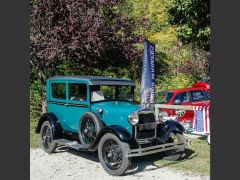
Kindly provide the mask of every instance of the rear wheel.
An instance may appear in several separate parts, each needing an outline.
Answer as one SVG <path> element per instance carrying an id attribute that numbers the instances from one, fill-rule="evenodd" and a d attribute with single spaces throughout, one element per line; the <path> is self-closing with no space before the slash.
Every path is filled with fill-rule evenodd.
<path id="1" fill-rule="evenodd" d="M 53 135 L 51 125 L 49 121 L 45 121 L 42 125 L 41 127 L 40 134 L 41 143 L 42 147 L 45 152 L 50 153 L 54 152 L 57 146 L 58 145 L 54 142 L 53 138 Z"/>
<path id="2" fill-rule="evenodd" d="M 185 147 L 182 147 L 177 149 L 171 150 L 164 152 L 165 155 L 164 155 L 163 159 L 171 161 L 175 161 L 179 159 L 179 157 L 180 159 L 183 153 L 184 153 Z M 168 142 L 168 143 L 185 142 L 185 138 L 183 134 L 177 133 L 171 133 L 171 136 Z"/>
<path id="3" fill-rule="evenodd" d="M 125 171 L 129 168 L 130 164 L 130 160 L 127 156 L 127 154 L 130 150 L 129 145 L 126 143 L 120 141 L 114 134 L 108 133 L 101 138 L 101 139 L 98 146 L 98 156 L 101 164 L 106 172 L 110 174 L 115 176 L 119 176 L 125 173 Z"/>

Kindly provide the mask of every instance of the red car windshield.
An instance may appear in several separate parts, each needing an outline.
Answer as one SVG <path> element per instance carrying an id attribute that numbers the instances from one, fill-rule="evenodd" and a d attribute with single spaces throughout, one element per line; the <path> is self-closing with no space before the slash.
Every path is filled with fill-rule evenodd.
<path id="1" fill-rule="evenodd" d="M 155 98 L 155 102 L 158 103 L 162 104 L 167 103 L 170 101 L 174 93 L 172 92 L 159 92 L 161 93 L 157 93 Z"/>

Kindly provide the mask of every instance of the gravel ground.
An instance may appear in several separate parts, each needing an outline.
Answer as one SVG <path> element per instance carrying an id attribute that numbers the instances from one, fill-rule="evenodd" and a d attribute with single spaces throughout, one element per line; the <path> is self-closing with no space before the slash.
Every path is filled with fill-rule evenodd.
<path id="1" fill-rule="evenodd" d="M 152 161 L 148 160 L 147 157 L 136 158 L 132 160 L 132 164 L 129 171 L 126 172 L 126 175 L 118 177 L 107 174 L 102 168 L 100 163 L 96 152 L 82 152 L 62 147 L 59 148 L 57 153 L 51 154 L 50 155 L 46 153 L 41 149 L 30 149 L 30 174 L 31 180 L 86 180 L 84 179 L 90 180 L 94 179 L 109 180 L 119 179 L 124 180 L 134 180 L 141 179 L 152 180 L 156 179 L 163 180 L 208 180 L 211 178 L 208 176 L 203 176 L 187 173 L 185 173 L 164 167 L 159 166 L 155 165 Z"/>

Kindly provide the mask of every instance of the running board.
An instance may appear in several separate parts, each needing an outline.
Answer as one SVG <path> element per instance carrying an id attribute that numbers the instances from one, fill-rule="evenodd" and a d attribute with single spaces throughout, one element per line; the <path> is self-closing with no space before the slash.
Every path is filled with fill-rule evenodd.
<path id="1" fill-rule="evenodd" d="M 86 150 L 86 148 L 84 147 L 85 146 L 76 141 L 73 141 L 65 139 L 58 139 L 53 141 L 57 143 L 57 144 L 66 146 L 77 150 Z"/>

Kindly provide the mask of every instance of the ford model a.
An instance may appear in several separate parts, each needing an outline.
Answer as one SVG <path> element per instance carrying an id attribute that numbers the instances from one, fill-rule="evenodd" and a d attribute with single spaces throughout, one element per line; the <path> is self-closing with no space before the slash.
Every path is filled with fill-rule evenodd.
<path id="1" fill-rule="evenodd" d="M 170 160 L 176 160 L 180 158 L 185 148 L 185 140 L 183 134 L 184 128 L 176 121 L 169 121 L 163 122 L 155 116 L 153 108 L 143 109 L 139 106 L 134 104 L 134 82 L 130 80 L 116 78 L 85 76 L 77 76 L 65 77 L 57 76 L 47 80 L 47 113 L 42 115 L 39 121 L 36 129 L 36 133 L 40 133 L 40 136 L 43 149 L 48 153 L 54 152 L 58 145 L 63 145 L 80 150 L 94 151 L 98 150 L 99 159 L 104 169 L 111 175 L 122 175 L 128 168 L 132 157 L 148 155 L 153 153 L 164 152 L 164 158 Z"/>

